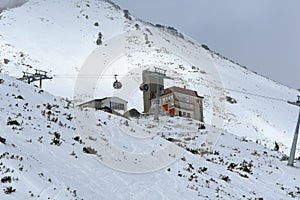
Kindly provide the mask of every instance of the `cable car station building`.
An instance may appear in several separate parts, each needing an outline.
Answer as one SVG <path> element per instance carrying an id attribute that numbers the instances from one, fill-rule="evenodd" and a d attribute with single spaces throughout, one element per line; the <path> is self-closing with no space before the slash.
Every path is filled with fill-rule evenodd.
<path id="1" fill-rule="evenodd" d="M 173 79 L 170 77 L 166 76 L 166 71 L 155 67 L 155 71 L 145 70 L 143 72 L 143 83 L 140 88 L 143 92 L 144 110 L 145 113 L 149 113 L 156 109 L 157 103 L 159 99 L 159 112 L 164 112 L 171 116 L 178 116 L 182 117 L 191 118 L 203 122 L 204 118 L 203 113 L 203 97 L 198 95 L 197 91 L 192 90 L 178 87 L 174 86 L 166 89 L 164 89 L 164 79 Z"/>
<path id="2" fill-rule="evenodd" d="M 160 111 L 166 113 L 171 116 L 178 116 L 183 117 L 190 118 L 203 122 L 203 97 L 199 96 L 197 92 L 198 91 L 195 91 L 184 88 L 173 86 L 162 91 L 160 97 L 159 105 Z M 151 101 L 152 109 L 156 104 L 156 97 L 152 97 Z"/>
<path id="3" fill-rule="evenodd" d="M 127 106 L 128 102 L 118 97 L 107 97 L 100 99 L 96 99 L 83 103 L 79 105 L 82 108 L 88 107 L 91 108 L 95 108 L 95 110 L 101 110 L 106 108 L 119 111 L 127 111 Z"/>

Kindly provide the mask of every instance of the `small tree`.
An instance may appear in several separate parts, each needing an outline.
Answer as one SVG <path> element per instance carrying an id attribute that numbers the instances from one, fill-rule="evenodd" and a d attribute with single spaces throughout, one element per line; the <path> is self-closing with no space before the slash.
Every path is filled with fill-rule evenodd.
<path id="1" fill-rule="evenodd" d="M 102 34 L 100 31 L 98 34 L 98 40 L 97 38 L 96 43 L 97 45 L 101 45 L 102 43 Z"/>
<path id="2" fill-rule="evenodd" d="M 274 151 L 279 151 L 279 146 L 277 142 L 275 141 Z"/>

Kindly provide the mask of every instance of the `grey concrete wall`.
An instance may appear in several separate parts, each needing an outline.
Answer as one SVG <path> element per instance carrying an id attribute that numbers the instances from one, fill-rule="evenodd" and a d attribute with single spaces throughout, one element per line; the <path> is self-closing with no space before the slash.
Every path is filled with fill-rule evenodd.
<path id="1" fill-rule="evenodd" d="M 153 94 L 156 95 L 157 89 L 157 82 L 159 85 L 160 91 L 164 90 L 164 81 L 162 77 L 163 76 L 158 76 L 156 72 L 155 74 L 154 72 L 145 70 L 142 75 L 143 77 L 143 83 L 144 83 L 148 84 L 149 88 L 149 89 L 146 93 L 144 90 L 143 95 L 144 112 L 147 113 L 149 110 L 151 106 L 151 100 L 150 100 Z"/>

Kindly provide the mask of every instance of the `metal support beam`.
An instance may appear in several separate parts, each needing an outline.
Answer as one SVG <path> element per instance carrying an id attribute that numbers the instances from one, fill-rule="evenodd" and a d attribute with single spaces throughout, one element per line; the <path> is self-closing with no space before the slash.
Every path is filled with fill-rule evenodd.
<path id="1" fill-rule="evenodd" d="M 298 119 L 295 132 L 293 141 L 290 154 L 289 158 L 288 163 L 289 166 L 293 166 L 294 165 L 295 155 L 297 143 L 299 133 L 300 119 L 300 108 L 299 111 Z"/>
<path id="2" fill-rule="evenodd" d="M 157 78 L 157 82 L 156 97 L 156 106 L 154 120 L 159 121 L 159 115 L 160 111 L 159 107 L 161 106 L 159 106 L 160 100 L 160 89 L 159 80 L 160 76 L 158 74 Z"/>
<path id="3" fill-rule="evenodd" d="M 40 76 L 40 88 L 42 88 L 42 76 Z"/>
<path id="4" fill-rule="evenodd" d="M 296 127 L 294 136 L 291 149 L 289 158 L 288 162 L 288 166 L 294 166 L 295 155 L 296 151 L 297 144 L 299 132 L 300 122 L 300 110 L 299 108 L 299 113 Z M 300 106 L 300 96 L 298 96 L 298 100 L 294 105 Z"/>

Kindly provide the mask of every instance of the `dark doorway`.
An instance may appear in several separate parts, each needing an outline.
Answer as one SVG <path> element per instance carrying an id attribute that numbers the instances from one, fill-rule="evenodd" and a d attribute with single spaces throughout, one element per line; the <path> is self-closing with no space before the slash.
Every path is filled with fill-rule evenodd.
<path id="1" fill-rule="evenodd" d="M 172 107 L 169 111 L 170 116 L 174 116 L 175 114 L 175 109 L 173 108 Z"/>

